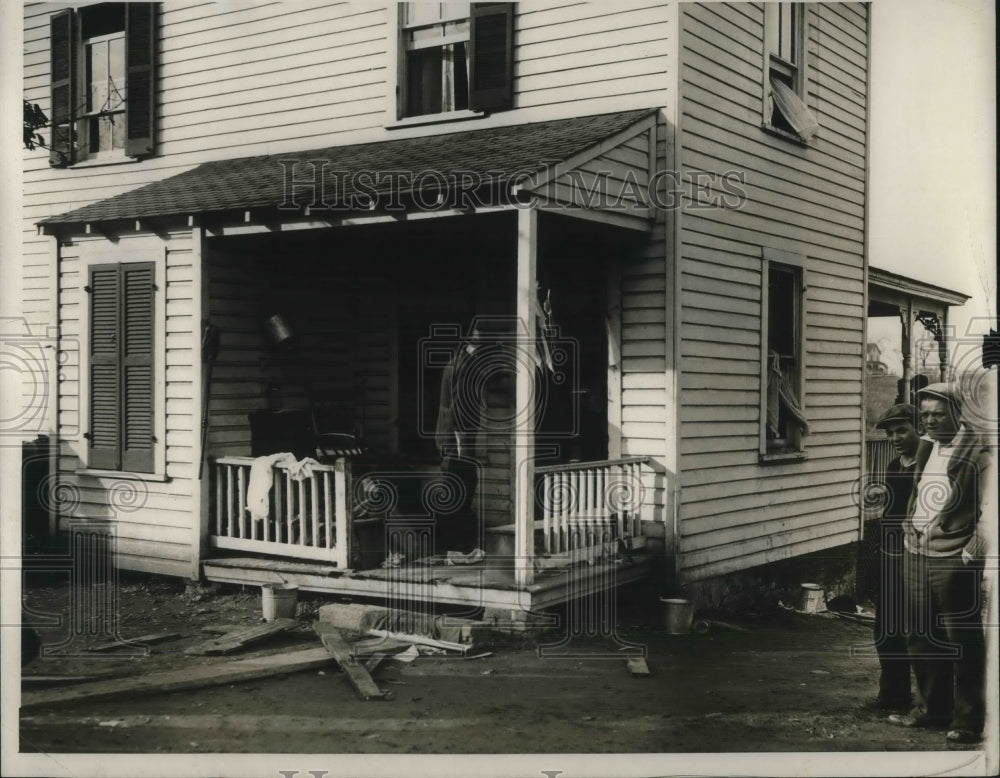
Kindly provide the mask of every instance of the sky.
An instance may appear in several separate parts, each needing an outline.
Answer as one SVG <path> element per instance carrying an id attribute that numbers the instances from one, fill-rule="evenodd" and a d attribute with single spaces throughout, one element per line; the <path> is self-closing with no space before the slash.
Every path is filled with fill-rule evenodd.
<path id="1" fill-rule="evenodd" d="M 872 48 L 870 192 L 870 265 L 971 295 L 973 299 L 950 313 L 959 339 L 968 332 L 983 334 L 996 314 L 995 8 L 990 0 L 874 0 L 872 11 Z M 879 339 L 877 326 L 870 333 L 870 341 Z"/>

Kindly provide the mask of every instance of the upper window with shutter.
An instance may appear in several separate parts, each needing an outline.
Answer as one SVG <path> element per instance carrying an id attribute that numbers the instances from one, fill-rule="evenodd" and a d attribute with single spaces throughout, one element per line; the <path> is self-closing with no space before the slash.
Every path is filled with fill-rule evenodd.
<path id="1" fill-rule="evenodd" d="M 482 112 L 508 109 L 513 106 L 513 3 L 412 2 L 399 4 L 399 80 L 397 88 L 397 118 L 455 115 L 464 112 Z"/>
<path id="2" fill-rule="evenodd" d="M 154 153 L 154 93 L 155 37 L 154 28 L 156 5 L 151 3 L 102 3 L 56 12 L 51 18 L 51 107 L 52 127 L 50 162 L 56 166 L 65 166 L 88 160 L 110 160 L 144 156 Z"/>
<path id="3" fill-rule="evenodd" d="M 146 473 L 154 472 L 155 447 L 154 426 L 155 367 L 154 353 L 155 263 L 151 262 L 92 264 L 89 269 L 89 395 L 88 464 L 89 468 Z"/>

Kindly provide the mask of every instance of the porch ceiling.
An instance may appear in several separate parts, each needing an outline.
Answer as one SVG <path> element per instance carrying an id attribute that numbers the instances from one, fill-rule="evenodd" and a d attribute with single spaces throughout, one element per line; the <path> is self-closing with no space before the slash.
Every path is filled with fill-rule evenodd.
<path id="1" fill-rule="evenodd" d="M 49 232 L 70 232 L 93 225 L 113 223 L 160 223 L 194 217 L 223 218 L 237 214 L 245 220 L 281 222 L 326 213 L 369 212 L 399 203 L 406 204 L 473 190 L 492 193 L 493 205 L 508 205 L 519 191 L 535 192 L 552 181 L 556 169 L 560 174 L 640 135 L 655 144 L 655 108 L 320 149 L 308 151 L 205 162 L 187 171 L 122 194 L 40 221 L 39 227 Z M 286 196 L 287 183 L 298 184 Z"/>

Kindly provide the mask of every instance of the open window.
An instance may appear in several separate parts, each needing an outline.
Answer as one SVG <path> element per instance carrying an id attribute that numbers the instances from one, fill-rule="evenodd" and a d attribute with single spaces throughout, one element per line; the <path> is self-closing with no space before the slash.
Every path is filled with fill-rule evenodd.
<path id="1" fill-rule="evenodd" d="M 50 20 L 51 44 L 51 121 L 50 165 L 64 166 L 86 161 L 110 161 L 151 154 L 154 150 L 153 88 L 155 3 L 99 3 L 55 13 Z"/>
<path id="2" fill-rule="evenodd" d="M 762 384 L 760 453 L 763 460 L 801 458 L 803 450 L 803 437 L 809 434 L 809 425 L 804 408 L 804 324 L 803 305 L 805 286 L 803 260 L 797 255 L 765 250 L 762 271 L 762 353 L 761 376 Z"/>
<path id="3" fill-rule="evenodd" d="M 403 2 L 398 7 L 399 50 L 396 117 L 401 119 L 428 116 L 441 118 L 456 117 L 463 114 L 508 109 L 513 105 L 513 3 L 426 2 Z"/>
<path id="4" fill-rule="evenodd" d="M 806 3 L 786 2 L 766 2 L 764 6 L 764 106 L 763 120 L 765 127 L 807 142 L 814 136 L 820 126 L 805 102 L 807 91 L 807 74 L 805 51 L 808 34 L 808 7 Z"/>

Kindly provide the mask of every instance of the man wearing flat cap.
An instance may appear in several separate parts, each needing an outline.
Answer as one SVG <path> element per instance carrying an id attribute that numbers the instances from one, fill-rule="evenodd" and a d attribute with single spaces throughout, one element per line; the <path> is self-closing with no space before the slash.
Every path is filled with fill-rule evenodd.
<path id="1" fill-rule="evenodd" d="M 887 466 L 884 478 L 886 505 L 878 529 L 879 567 L 874 635 L 880 666 L 879 691 L 873 705 L 880 709 L 909 710 L 911 703 L 910 666 L 904 627 L 905 602 L 903 596 L 903 525 L 914 483 L 917 450 L 920 442 L 916 407 L 903 403 L 894 405 L 876 422 L 876 428 L 884 430 L 896 454 Z"/>
<path id="2" fill-rule="evenodd" d="M 918 391 L 919 417 L 927 436 L 917 449 L 914 486 L 904 523 L 904 589 L 907 602 L 907 644 L 916 683 L 916 703 L 909 713 L 890 716 L 890 721 L 901 726 L 947 729 L 946 740 L 961 744 L 981 739 L 985 715 L 985 639 L 981 614 L 984 545 L 979 527 L 981 489 L 990 453 L 982 437 L 961 420 L 961 398 L 955 386 L 937 382 Z"/>

